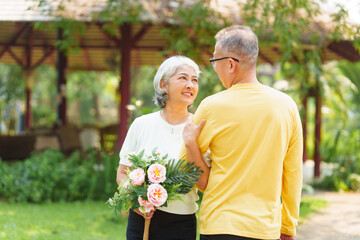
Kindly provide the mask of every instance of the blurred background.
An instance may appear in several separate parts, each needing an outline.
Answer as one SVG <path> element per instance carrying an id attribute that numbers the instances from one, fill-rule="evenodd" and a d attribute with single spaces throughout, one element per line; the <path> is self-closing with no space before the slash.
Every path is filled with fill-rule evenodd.
<path id="1" fill-rule="evenodd" d="M 235 24 L 249 25 L 259 37 L 260 48 L 257 71 L 259 82 L 289 94 L 298 104 L 302 120 L 304 139 L 304 192 L 311 192 L 315 189 L 360 192 L 360 3 L 356 0 L 341 1 L 333 0 L 232 0 L 138 0 L 0 0 L 0 200 L 7 202 L 52 202 L 107 199 L 116 189 L 115 176 L 118 163 L 118 154 L 130 123 L 138 116 L 158 110 L 153 101 L 154 92 L 152 82 L 158 66 L 169 56 L 181 54 L 194 59 L 201 67 L 198 96 L 191 111 L 195 112 L 200 101 L 211 94 L 224 90 L 208 60 L 212 57 L 215 35 L 221 28 Z"/>

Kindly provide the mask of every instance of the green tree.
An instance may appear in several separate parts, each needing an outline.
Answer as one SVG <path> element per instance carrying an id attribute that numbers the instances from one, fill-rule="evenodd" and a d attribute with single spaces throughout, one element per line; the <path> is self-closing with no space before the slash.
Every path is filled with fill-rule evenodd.
<path id="1" fill-rule="evenodd" d="M 50 127 L 56 122 L 57 102 L 57 89 L 56 72 L 53 67 L 44 65 L 39 67 L 36 71 L 36 81 L 32 89 L 32 105 L 31 107 L 33 115 L 33 125 L 35 128 L 40 127 Z"/>
<path id="2" fill-rule="evenodd" d="M 16 65 L 10 65 L 0 64 L 0 125 L 6 123 L 7 127 L 14 124 L 15 119 L 12 119 L 16 116 L 9 116 L 9 111 L 17 106 L 14 106 L 19 103 L 24 101 L 25 89 L 25 85 L 24 80 L 22 77 L 21 67 Z M 0 126 L 0 134 L 2 128 Z"/>

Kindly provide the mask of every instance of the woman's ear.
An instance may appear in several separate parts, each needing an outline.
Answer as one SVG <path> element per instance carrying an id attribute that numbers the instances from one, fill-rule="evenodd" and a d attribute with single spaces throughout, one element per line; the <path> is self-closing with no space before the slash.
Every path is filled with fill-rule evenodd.
<path id="1" fill-rule="evenodd" d="M 160 80 L 160 87 L 161 89 L 165 89 L 167 92 L 167 88 L 168 88 L 166 83 L 162 80 Z"/>

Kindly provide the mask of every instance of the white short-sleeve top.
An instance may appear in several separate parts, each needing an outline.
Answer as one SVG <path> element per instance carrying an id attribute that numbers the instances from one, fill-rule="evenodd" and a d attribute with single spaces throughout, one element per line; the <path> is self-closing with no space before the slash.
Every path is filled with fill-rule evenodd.
<path id="1" fill-rule="evenodd" d="M 134 153 L 136 154 L 145 149 L 145 154 L 150 155 L 153 149 L 157 147 L 157 151 L 162 155 L 168 154 L 169 159 L 173 158 L 178 159 L 182 145 L 183 145 L 182 133 L 185 123 L 177 125 L 171 125 L 162 118 L 159 111 L 136 118 L 130 127 L 120 152 L 120 164 L 131 166 L 131 163 L 124 157 L 129 153 Z M 195 188 L 187 194 L 182 196 L 182 201 L 179 200 L 169 201 L 167 207 L 159 207 L 160 210 L 171 213 L 180 214 L 192 214 L 196 212 L 198 208 L 196 201 L 198 200 L 198 196 Z"/>

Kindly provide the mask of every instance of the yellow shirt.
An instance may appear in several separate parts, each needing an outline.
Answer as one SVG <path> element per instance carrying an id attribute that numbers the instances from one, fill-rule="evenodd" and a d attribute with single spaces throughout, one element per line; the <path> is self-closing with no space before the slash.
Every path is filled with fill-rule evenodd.
<path id="1" fill-rule="evenodd" d="M 262 84 L 246 83 L 235 85 L 228 89 L 203 100 L 192 118 L 197 125 L 201 119 L 206 119 L 206 123 L 198 139 L 199 146 L 203 155 L 210 148 L 212 162 L 208 185 L 204 192 L 199 215 L 199 230 L 201 234 L 228 234 L 253 238 L 270 239 L 278 239 L 281 233 L 295 236 L 301 196 L 302 178 L 302 148 L 303 144 L 301 123 L 296 104 L 290 97 L 283 93 Z M 183 148 L 180 158 L 187 158 L 185 148 Z"/>

